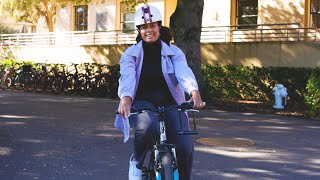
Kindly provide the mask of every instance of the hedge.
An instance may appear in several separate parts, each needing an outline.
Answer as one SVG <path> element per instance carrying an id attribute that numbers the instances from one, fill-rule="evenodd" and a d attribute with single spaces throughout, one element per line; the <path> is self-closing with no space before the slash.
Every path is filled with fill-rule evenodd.
<path id="1" fill-rule="evenodd" d="M 241 101 L 242 100 L 267 102 L 274 101 L 274 97 L 272 89 L 274 88 L 276 84 L 282 84 L 287 88 L 288 94 L 288 104 L 290 104 L 291 108 L 309 112 L 309 115 L 314 116 L 318 114 L 320 110 L 320 67 L 311 68 L 275 67 L 262 67 L 250 66 L 228 65 L 223 66 L 217 65 L 203 65 L 202 67 L 206 91 L 207 89 L 207 95 L 210 99 L 210 101 L 221 100 Z"/>
<path id="2" fill-rule="evenodd" d="M 245 100 L 245 101 L 274 102 L 274 97 L 272 89 L 274 88 L 276 84 L 282 84 L 287 88 L 288 94 L 288 103 L 292 109 L 306 112 L 310 116 L 320 116 L 320 67 L 311 68 L 303 67 L 299 68 L 287 67 L 261 67 L 251 66 L 229 65 L 222 66 L 218 65 L 202 65 L 202 69 L 204 78 L 204 86 L 207 93 L 207 97 L 206 101 L 211 102 L 218 100 L 237 101 Z M 12 60 L 4 60 L 0 62 L 0 69 L 22 62 Z M 25 63 L 32 64 L 31 62 L 23 62 Z"/>

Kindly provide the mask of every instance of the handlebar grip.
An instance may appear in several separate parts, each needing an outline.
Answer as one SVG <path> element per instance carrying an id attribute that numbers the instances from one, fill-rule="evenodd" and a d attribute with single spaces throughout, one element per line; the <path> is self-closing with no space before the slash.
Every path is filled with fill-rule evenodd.
<path id="1" fill-rule="evenodd" d="M 185 102 L 181 104 L 181 109 L 183 110 L 192 109 L 193 107 L 193 103 L 189 102 Z"/>

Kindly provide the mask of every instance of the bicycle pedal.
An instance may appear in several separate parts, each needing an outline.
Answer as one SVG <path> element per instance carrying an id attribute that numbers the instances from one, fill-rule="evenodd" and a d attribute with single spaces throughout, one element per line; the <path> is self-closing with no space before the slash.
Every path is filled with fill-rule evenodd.
<path id="1" fill-rule="evenodd" d="M 144 177 L 148 176 L 148 170 L 146 168 L 142 168 L 141 170 L 142 172 L 142 176 L 146 176 Z"/>

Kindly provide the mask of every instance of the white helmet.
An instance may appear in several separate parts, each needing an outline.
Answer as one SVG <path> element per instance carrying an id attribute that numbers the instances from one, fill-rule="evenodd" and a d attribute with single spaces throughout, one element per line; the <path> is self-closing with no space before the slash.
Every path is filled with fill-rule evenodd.
<path id="1" fill-rule="evenodd" d="M 159 11 L 156 7 L 148 5 L 146 5 L 137 9 L 134 16 L 134 23 L 136 27 L 140 25 L 141 25 L 154 22 L 161 21 L 162 21 L 162 19 L 161 15 Z"/>

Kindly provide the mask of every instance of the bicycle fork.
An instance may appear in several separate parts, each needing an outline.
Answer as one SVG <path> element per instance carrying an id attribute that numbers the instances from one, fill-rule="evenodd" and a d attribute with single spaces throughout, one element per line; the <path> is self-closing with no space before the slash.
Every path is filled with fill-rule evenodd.
<path id="1" fill-rule="evenodd" d="M 176 151 L 175 145 L 171 144 L 167 144 L 166 131 L 165 125 L 165 121 L 163 120 L 159 122 L 160 128 L 160 143 L 155 145 L 154 146 L 154 150 L 155 148 L 154 154 L 156 162 L 156 180 L 161 180 L 161 174 L 160 172 L 162 167 L 161 156 L 166 153 L 169 153 L 171 156 L 172 163 L 173 177 L 174 180 L 178 180 L 179 179 L 178 168 L 177 160 Z M 164 119 L 164 117 L 159 117 L 162 119 Z M 159 115 L 162 116 L 164 116 L 164 114 Z"/>

